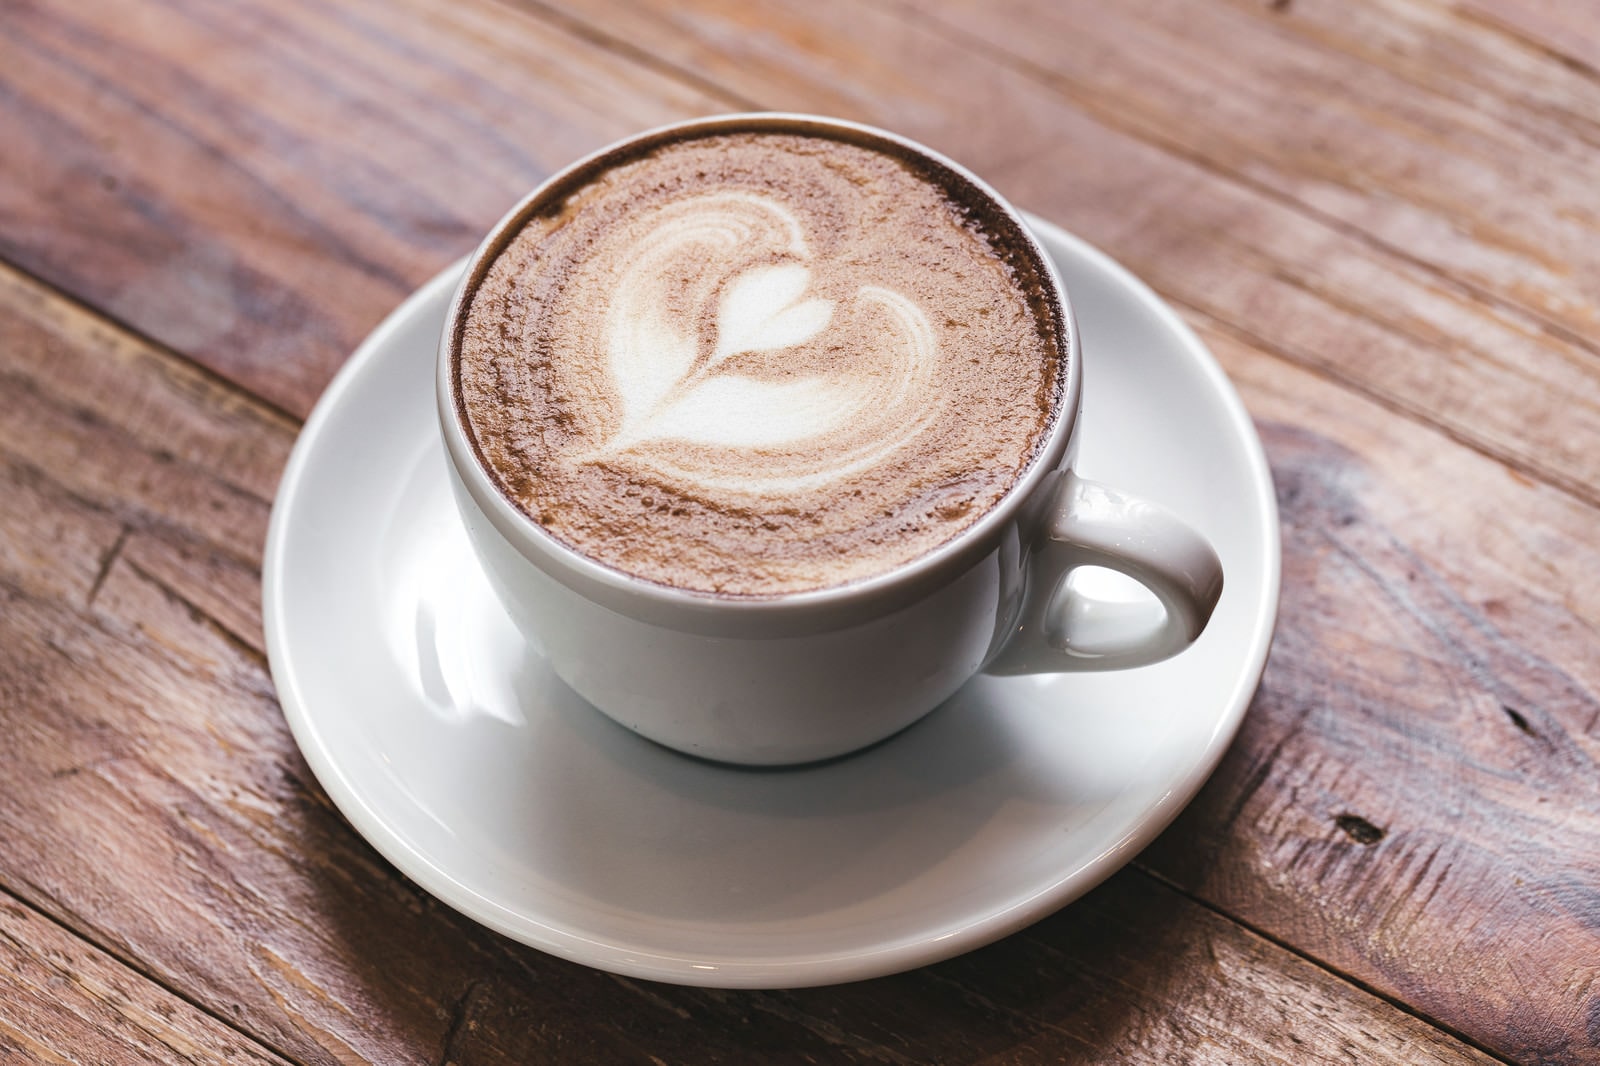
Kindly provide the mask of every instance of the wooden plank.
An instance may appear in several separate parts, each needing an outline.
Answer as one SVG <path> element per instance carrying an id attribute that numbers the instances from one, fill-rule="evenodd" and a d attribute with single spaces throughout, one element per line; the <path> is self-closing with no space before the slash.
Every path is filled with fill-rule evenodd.
<path id="1" fill-rule="evenodd" d="M 1532 244 L 1509 240 L 1517 226 L 1462 214 L 1471 225 L 1422 224 L 1397 192 L 1334 185 L 1307 151 L 1278 158 L 1273 172 L 1291 191 L 1266 190 L 1267 174 L 1222 142 L 1209 158 L 1149 118 L 1106 120 L 1107 108 L 1145 109 L 1170 126 L 1211 136 L 1182 100 L 1236 34 L 1215 30 L 1221 43 L 1162 34 L 1171 72 L 1147 102 L 1106 73 L 1082 89 L 898 8 L 778 0 L 525 5 L 544 22 L 485 4 L 380 6 L 373 0 L 242 8 L 225 21 L 194 0 L 163 0 L 114 17 L 97 2 L 24 7 L 0 47 L 0 82 L 14 98 L 6 129 L 24 181 L 0 189 L 0 253 L 300 414 L 359 335 L 410 286 L 458 252 L 543 171 L 621 132 L 742 101 L 844 114 L 903 129 L 973 164 L 1021 203 L 1063 222 L 1123 258 L 1164 291 L 1256 337 L 1262 346 L 1369 392 L 1535 475 L 1600 501 L 1600 384 L 1592 342 L 1548 325 L 1553 313 L 1588 323 L 1592 212 L 1584 200 L 1593 141 L 1566 140 L 1546 168 L 1530 153 L 1501 181 L 1482 120 L 1454 130 L 1484 108 L 1446 100 L 1415 116 L 1403 132 L 1473 139 L 1453 185 L 1440 184 L 1430 219 L 1529 182 L 1517 209 L 1546 216 Z M 1336 124 L 1344 141 L 1390 134 L 1381 109 Z M 1414 148 L 1389 168 L 1418 196 L 1431 181 Z M 1406 100 L 1433 98 L 1381 67 L 1359 69 Z M 1282 51 L 1325 59 L 1343 52 L 1289 35 Z M 1591 105 L 1579 82 L 1547 88 L 1571 110 Z M 1527 105 L 1528 139 L 1565 125 Z M 1316 128 L 1285 105 L 1273 129 Z M 1098 8 L 1083 24 L 1133 17 Z M 1197 20 L 1216 5 L 1195 0 L 1184 19 Z M 1232 108 L 1227 128 L 1249 127 Z M 1302 95 L 1324 87 L 1302 77 Z M 621 56 L 651 55 L 648 68 Z"/>
<path id="2" fill-rule="evenodd" d="M 63 703 L 92 699 L 103 715 L 94 731 L 41 693 L 27 694 L 38 743 L 21 746 L 16 762 L 31 769 L 42 750 L 70 753 L 73 772 L 60 773 L 45 803 L 5 800 L 0 822 L 14 844 L 0 876 L 23 879 L 63 913 L 138 953 L 167 980 L 219 1005 L 236 1004 L 236 1020 L 307 1060 L 527 1062 L 703 1061 L 763 1054 L 791 1061 L 1051 1061 L 1069 1048 L 1077 1062 L 1158 1062 L 1195 1054 L 1200 1061 L 1280 1063 L 1347 1060 L 1400 1063 L 1487 1061 L 1461 1044 L 1130 870 L 1076 908 L 1023 937 L 920 973 L 840 988 L 766 994 L 708 992 L 623 982 L 510 945 L 425 900 L 362 847 L 313 793 L 276 718 L 246 720 L 248 708 L 270 709 L 270 701 L 247 693 L 252 666 L 227 642 L 213 639 L 185 606 L 119 565 L 101 595 L 100 627 L 79 626 L 39 605 L 10 601 L 1 627 L 9 659 L 18 645 L 38 662 L 26 632 L 42 629 L 71 656 L 71 669 L 47 669 L 45 680 Z M 87 840 L 85 829 L 113 819 L 121 827 L 122 847 Z M 46 837 L 84 841 L 70 854 L 43 846 Z"/>
<path id="3" fill-rule="evenodd" d="M 521 953 L 425 897 L 368 850 L 329 806 L 296 754 L 262 664 L 203 614 L 126 562 L 117 561 L 103 584 L 89 621 L 73 609 L 4 592 L 0 670 L 10 690 L 4 714 L 10 747 L 0 819 L 7 845 L 0 878 L 42 909 L 147 967 L 151 974 L 300 1061 L 415 1063 L 438 1061 L 466 1012 L 485 1010 L 473 998 L 504 987 L 516 1014 L 491 1029 L 511 1050 L 487 1062 L 548 1060 L 572 1045 L 593 1059 L 636 1058 L 614 1016 L 626 1014 L 631 996 L 600 977 Z"/>
<path id="4" fill-rule="evenodd" d="M 114 556 L 125 552 L 259 648 L 261 643 L 259 561 L 270 501 L 298 424 L 259 402 L 249 400 L 207 372 L 144 344 L 5 267 L 0 267 L 0 345 L 12 358 L 0 364 L 0 452 L 5 453 L 11 506 L 0 511 L 0 554 L 15 553 L 17 579 L 29 592 L 70 564 L 78 570 L 48 592 L 91 600 Z M 57 534 L 40 537 L 46 514 L 62 513 Z"/>
<path id="5" fill-rule="evenodd" d="M 899 6 L 863 5 L 837 0 L 707 0 L 688 7 L 668 0 L 540 0 L 539 4 L 628 42 L 646 42 L 655 55 L 768 106 L 837 113 L 899 129 L 970 164 L 1016 202 L 1064 224 L 1127 262 L 1158 289 L 1257 338 L 1257 345 L 1355 386 L 1533 474 L 1600 502 L 1600 382 L 1593 343 L 1549 328 L 1543 319 L 1514 305 L 1490 306 L 1475 289 L 1416 259 L 1414 236 L 1394 239 L 1407 253 L 1392 252 L 1345 220 L 1321 218 L 1250 176 L 1238 178 L 1169 139 L 1138 135 L 1103 119 L 1098 87 L 1074 94 L 1033 66 Z M 1178 28 L 1160 39 L 1193 67 L 1219 71 L 1233 39 L 1206 47 L 1187 38 L 1181 27 L 1216 0 L 1193 0 L 1177 18 L 1170 3 L 1152 6 Z M 1056 41 L 1099 19 L 1115 20 L 1124 5 L 1088 5 L 1072 25 L 990 21 L 977 8 L 972 21 L 1003 23 L 1049 57 Z M 1551 271 L 1571 271 L 1571 289 L 1590 301 L 1596 289 L 1582 266 L 1600 245 L 1573 237 L 1551 252 Z M 1580 235 L 1588 232 L 1587 172 L 1597 163 L 1592 152 L 1566 187 Z M 1156 100 L 1171 111 L 1203 107 L 1218 94 L 1185 83 Z M 1090 44 L 1076 69 L 1092 71 L 1115 60 Z M 1497 254 L 1487 231 L 1472 238 L 1486 262 Z M 1561 260 L 1564 249 L 1580 243 L 1583 257 Z M 1193 106 L 1173 99 L 1182 91 L 1200 94 Z M 1363 126 L 1351 120 L 1346 136 L 1359 138 Z M 1233 112 L 1225 119 L 1237 127 L 1250 121 Z M 1522 276 L 1507 266 L 1505 284 Z M 1131 35 L 1122 50 L 1139 50 Z M 1544 173 L 1530 164 L 1529 181 Z"/>
<path id="6" fill-rule="evenodd" d="M 1593 560 L 1585 553 L 1594 512 L 1533 486 L 1524 485 L 1423 431 L 1396 435 L 1391 418 L 1303 375 L 1277 370 L 1258 352 L 1236 344 L 1229 349 L 1230 368 L 1245 381 L 1249 402 L 1281 423 L 1302 427 L 1316 437 L 1345 440 L 1352 450 L 1312 447 L 1313 460 L 1299 460 L 1302 435 L 1268 434 L 1280 472 L 1315 468 L 1302 502 L 1341 487 L 1362 507 L 1388 516 L 1381 536 L 1342 552 L 1311 535 L 1291 543 L 1291 589 L 1306 598 L 1286 607 L 1297 623 L 1288 625 L 1252 727 L 1217 781 L 1226 799 L 1242 797 L 1247 815 L 1227 820 L 1224 808 L 1208 836 L 1204 803 L 1186 824 L 1199 843 L 1156 867 L 1244 914 L 1261 927 L 1330 959 L 1349 958 L 1348 972 L 1392 994 L 1414 983 L 1433 990 L 1430 1009 L 1438 1017 L 1497 1047 L 1581 1062 L 1585 1016 L 1594 1017 L 1594 985 L 1569 960 L 1596 957 L 1591 940 L 1593 865 L 1585 866 L 1594 837 L 1585 812 L 1595 808 L 1578 772 L 1561 769 L 1592 758 L 1594 662 Z M 160 591 L 169 579 L 134 564 L 148 536 L 165 546 L 181 532 L 225 555 L 254 514 L 264 514 L 264 500 L 225 491 L 246 476 L 187 471 L 124 442 L 139 438 L 119 428 L 81 448 L 67 448 L 41 426 L 71 424 L 69 402 L 46 423 L 6 405 L 6 424 L 28 430 L 6 436 L 10 467 L 20 477 L 46 472 L 61 482 L 32 484 L 70 522 L 74 501 L 85 502 L 81 537 L 96 565 L 68 545 L 26 543 L 3 557 L 46 568 L 61 560 L 60 571 L 13 577 L 26 596 L 55 610 L 56 589 L 94 591 L 96 608 L 108 612 L 87 632 L 97 642 L 103 630 L 137 633 L 138 624 L 200 657 L 208 669 L 234 671 L 247 692 L 201 687 L 199 703 L 218 702 L 238 723 L 227 728 L 248 735 L 247 724 L 271 713 L 270 697 L 249 690 L 248 679 L 262 677 L 242 648 L 206 623 L 207 615 Z M 1385 812 L 1414 808 L 1435 812 L 1415 838 L 1446 834 L 1468 858 L 1463 868 L 1448 852 L 1440 861 L 1453 863 L 1434 896 L 1405 889 L 1425 858 L 1399 847 L 1406 838 Z M 134 690 L 154 708 L 191 707 L 161 686 L 188 684 L 186 668 L 163 667 L 182 675 L 178 681 L 152 681 L 146 661 L 155 651 L 141 644 L 133 651 L 99 651 L 108 663 L 97 686 L 124 670 L 138 681 Z M 1488 916 L 1452 894 L 1462 876 L 1477 898 L 1496 887 L 1485 883 L 1495 855 L 1507 855 L 1524 883 L 1500 895 L 1506 911 Z M 462 981 L 445 991 L 394 1000 L 394 1010 L 449 1011 L 461 1003 L 458 1019 L 478 1018 L 474 988 L 459 969 L 440 982 Z M 1114 170 L 1102 175 L 1097 199 L 1104 216 L 1084 215 L 1128 247 L 1139 248 L 1135 222 L 1109 196 Z M 339 1033 L 339 1015 L 307 992 L 286 1007 L 257 1007 L 298 1033 L 296 1017 L 328 1015 L 321 1028 Z M 1379 552 L 1379 614 L 1348 588 L 1365 548 Z M 215 500 L 224 519 L 214 531 L 187 529 L 178 515 L 194 508 L 163 503 L 168 497 L 201 502 L 201 513 Z M 628 995 L 610 1001 L 588 984 L 572 1003 L 583 1009 L 609 1008 L 625 1014 L 635 1006 Z M 273 984 L 232 973 L 252 1004 L 294 987 L 287 979 Z M 1193 303 L 1213 310 L 1231 337 L 1246 329 L 1230 297 Z M 148 901 L 130 917 L 112 912 L 107 921 L 137 931 L 159 922 L 160 905 Z M 128 461 L 147 472 L 119 487 L 111 463 L 94 455 L 129 448 Z M 1317 531 L 1348 516 L 1308 507 L 1293 513 L 1297 529 Z M 830 1048 L 827 1016 L 806 1014 L 800 1029 L 813 1035 L 794 1046 Z M 1427 558 L 1422 589 L 1405 602 L 1401 565 Z M 1324 741 L 1358 771 L 1344 774 L 1312 755 Z M 972 92 L 992 105 L 1009 84 L 998 72 L 995 85 L 972 79 Z M 314 805 L 315 789 L 292 790 L 272 813 Z M 129 746 L 161 742 L 154 724 L 125 728 Z M 106 914 L 99 901 L 117 895 L 121 884 L 101 884 L 82 911 Z M 1549 759 L 1511 744 L 1531 744 L 1543 726 L 1555 752 Z M 184 890 L 211 900 L 229 898 L 201 877 L 193 879 Z M 355 892 L 339 898 L 338 914 L 360 913 L 370 901 Z M 183 931 L 204 943 L 218 931 L 198 916 Z M 177 863 L 214 858 L 200 846 L 185 841 Z M 1015 173 L 1040 184 L 1051 175 L 1023 159 Z M 936 135 L 940 100 L 931 97 L 920 121 Z M 22 647 L 27 663 L 58 653 L 35 642 Z M 146 493 L 138 484 L 146 477 L 173 478 L 170 488 Z M 224 777 L 239 770 L 219 755 L 202 764 Z M 176 548 L 167 555 L 169 574 L 192 573 Z M 853 94 L 868 95 L 854 84 L 828 91 L 849 106 Z M 415 1046 L 448 1036 L 450 1025 L 434 1034 L 409 1034 Z M 61 764 L 66 781 L 85 776 L 87 764 Z M 140 526 L 117 547 L 125 515 L 139 520 Z M 799 63 L 795 84 L 816 83 L 814 69 Z M 156 769 L 145 769 L 151 794 L 164 799 Z M 1537 802 L 1542 789 L 1563 798 L 1554 811 Z M 243 928 L 273 928 L 253 914 L 236 918 Z M 94 729 L 85 727 L 80 752 L 95 752 Z M 1181 190 L 1181 183 L 1170 177 L 1144 191 Z M 1302 825 L 1288 815 L 1257 822 L 1258 815 L 1282 810 L 1306 819 Z M 1530 696 L 1525 704 L 1499 701 L 1501 691 Z M 303 1046 L 328 1053 L 319 1035 L 305 1037 Z M 269 748 L 264 761 L 289 760 L 291 752 Z M 1318 711 L 1293 728 L 1294 715 L 1308 707 Z M 99 800 L 103 813 L 119 809 L 117 798 Z M 1282 662 L 1289 662 L 1287 681 L 1274 690 Z M 864 1021 L 846 1028 L 849 1033 L 876 1032 Z M 1172 239 L 1172 216 L 1162 216 L 1166 241 Z M 913 42 L 906 55 L 925 56 L 924 44 Z M 1126 204 L 1127 175 L 1143 173 L 1136 167 L 1121 170 Z M 217 938 L 231 950 L 244 934 Z M 551 981 L 560 982 L 576 972 L 557 968 Z M 221 980 L 195 983 L 211 989 L 231 987 Z M 175 617 L 155 625 L 165 603 Z M 1379 906 L 1399 899 L 1400 916 Z M 101 558 L 114 563 L 99 582 Z M 60 625 L 77 624 L 63 606 Z M 1163 246 L 1156 240 L 1144 252 L 1155 257 Z M 1303 342 L 1314 352 L 1318 337 L 1311 332 Z M 1241 218 L 1257 208 L 1241 199 Z M 1323 621 L 1321 628 L 1305 629 L 1306 618 Z M 140 391 L 125 381 L 118 387 L 134 396 Z M 1286 754 L 1268 757 L 1280 739 Z M 998 135 L 988 149 L 997 153 L 1004 147 Z M 894 61 L 896 44 L 890 39 L 885 54 Z M 1299 644 L 1287 643 L 1293 633 L 1305 633 Z M 378 917 L 393 918 L 391 911 L 376 907 Z M 101 729 L 99 751 L 106 747 L 106 729 Z M 1463 910 L 1477 920 L 1456 921 Z M 1363 510 L 1351 508 L 1361 528 Z M 1275 704 L 1273 690 L 1289 694 Z M 403 919 L 395 928 L 412 932 Z"/>
<path id="7" fill-rule="evenodd" d="M 1106 7 L 1086 0 L 923 3 L 912 0 L 916 15 L 983 48 L 1025 64 L 1040 78 L 1101 119 L 1348 227 L 1469 287 L 1473 294 L 1531 311 L 1592 353 L 1600 312 L 1600 215 L 1594 202 L 1592 173 L 1600 156 L 1600 81 L 1446 9 L 1413 0 L 1308 1 L 1277 7 L 1249 0 L 1172 3 L 1143 0 Z"/>
<path id="8" fill-rule="evenodd" d="M 1595 511 L 1460 449 L 1442 448 L 1432 434 L 1369 404 L 1338 395 L 1213 329 L 1206 333 L 1262 422 L 1277 481 L 1285 535 L 1284 593 L 1277 637 L 1261 690 L 1238 740 L 1200 797 L 1140 862 L 1223 909 L 1519 1062 L 1600 1062 L 1600 671 L 1600 545 Z"/>
<path id="9" fill-rule="evenodd" d="M 285 1061 L 79 939 L 37 913 L 0 894 L 0 1033 L 0 1058 L 9 1063 L 132 1063 L 284 1065 Z"/>
<path id="10" fill-rule="evenodd" d="M 1539 50 L 1561 58 L 1569 65 L 1590 77 L 1600 77 L 1600 31 L 1591 5 L 1563 0 L 1458 0 L 1453 7 L 1490 25 L 1499 27 Z"/>
<path id="11" fill-rule="evenodd" d="M 641 126 L 718 108 L 719 102 L 581 40 L 494 5 L 379 1 L 247 3 L 222 10 L 201 0 L 140 3 L 74 2 L 8 4 L 0 44 L 0 134 L 7 146 L 7 180 L 0 183 L 0 254 L 301 416 L 358 338 L 413 287 L 474 245 L 492 222 L 549 170 Z"/>
<path id="12" fill-rule="evenodd" d="M 0 563 L 0 725 L 9 742 L 0 777 L 0 885 L 142 967 L 165 984 L 299 1061 L 519 1063 L 533 1061 L 998 1061 L 1162 1062 L 1175 1058 L 1256 1063 L 1346 1058 L 1392 1063 L 1482 1061 L 1472 1049 L 1134 871 L 1123 873 L 1082 904 L 1005 943 L 915 974 L 840 988 L 769 994 L 693 991 L 620 980 L 522 948 L 461 918 L 418 891 L 359 840 L 311 779 L 280 716 L 252 629 L 236 634 L 190 598 L 210 573 L 178 549 L 192 545 L 255 565 L 265 512 L 188 503 L 223 498 L 219 485 L 258 486 L 288 445 L 293 426 L 187 365 L 128 338 L 104 345 L 92 374 L 63 372 L 63 360 L 90 362 L 106 328 L 14 275 L 0 274 L 0 374 L 0 476 L 36 482 L 27 498 L 0 482 L 0 496 L 38 504 L 39 525 L 7 524 Z M 145 567 L 156 556 L 189 584 L 180 587 Z M 112 454 L 120 479 L 91 457 Z"/>

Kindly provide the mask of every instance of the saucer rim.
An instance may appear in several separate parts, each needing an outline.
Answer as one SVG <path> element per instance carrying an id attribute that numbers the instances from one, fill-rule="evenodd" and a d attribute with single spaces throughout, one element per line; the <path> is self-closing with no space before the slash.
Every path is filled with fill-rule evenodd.
<path id="1" fill-rule="evenodd" d="M 263 559 L 263 620 L 269 668 L 291 734 L 319 783 L 357 832 L 401 873 L 465 916 L 514 940 L 572 961 L 627 976 L 678 984 L 724 988 L 786 988 L 833 984 L 902 972 L 976 949 L 1028 926 L 1071 903 L 1122 867 L 1170 825 L 1211 775 L 1236 734 L 1264 672 L 1278 615 L 1282 568 L 1280 527 L 1272 478 L 1260 437 L 1232 382 L 1200 338 L 1149 286 L 1104 252 L 1063 229 L 1028 212 L 1019 212 L 1049 255 L 1057 244 L 1088 261 L 1134 297 L 1144 314 L 1158 317 L 1207 381 L 1244 453 L 1258 510 L 1263 551 L 1261 608 L 1253 613 L 1247 649 L 1241 648 L 1239 677 L 1193 769 L 1179 779 L 1114 842 L 1032 895 L 954 926 L 856 951 L 831 951 L 808 956 L 790 953 L 764 958 L 696 958 L 601 941 L 510 908 L 468 886 L 394 830 L 345 773 L 319 733 L 290 660 L 283 585 L 290 517 L 320 440 L 358 382 L 382 362 L 378 358 L 423 302 L 455 287 L 468 261 L 464 256 L 412 292 L 363 339 L 318 400 L 295 443 L 274 500 Z"/>

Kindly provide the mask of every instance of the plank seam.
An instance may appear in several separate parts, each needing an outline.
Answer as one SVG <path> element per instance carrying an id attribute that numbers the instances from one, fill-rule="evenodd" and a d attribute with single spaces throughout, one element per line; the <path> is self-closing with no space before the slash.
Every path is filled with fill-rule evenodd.
<path id="1" fill-rule="evenodd" d="M 148 983 L 174 997 L 265 1053 L 293 1066 L 308 1066 L 267 1041 L 233 1023 L 212 1009 L 162 980 L 136 962 L 93 937 L 73 927 L 62 917 L 23 895 L 10 885 L 0 883 L 0 897 L 49 922 L 74 940 L 83 943 Z"/>
<path id="2" fill-rule="evenodd" d="M 1542 467 L 1535 466 L 1508 452 L 1495 448 L 1487 442 L 1472 438 L 1389 394 L 1373 389 L 1357 379 L 1343 375 L 1324 363 L 1308 359 L 1263 337 L 1169 293 L 1162 293 L 1164 299 L 1210 327 L 1272 358 L 1304 370 L 1345 391 L 1367 400 L 1412 424 L 1436 433 L 1526 479 L 1558 492 L 1587 509 L 1600 509 L 1600 492 L 1578 481 Z"/>
<path id="3" fill-rule="evenodd" d="M 1507 1066 L 1520 1066 L 1517 1062 L 1447 1023 L 1434 1018 L 1417 1008 L 1382 991 L 1364 980 L 1293 945 L 1249 921 L 1232 914 L 1218 905 L 1136 858 L 1131 867 L 1218 917 L 1235 925 L 1247 933 L 1279 948 L 1324 972 L 1388 1004 L 1400 1012 Z"/>
<path id="4" fill-rule="evenodd" d="M 552 26 L 557 30 L 611 52 L 624 61 L 630 62 L 704 94 L 717 98 L 742 111 L 766 110 L 762 104 L 693 71 L 663 59 L 604 29 L 539 0 L 492 0 L 522 15 Z"/>
<path id="5" fill-rule="evenodd" d="M 1061 1025 L 1047 1021 L 1035 1015 L 1002 1002 L 962 981 L 948 977 L 936 963 L 918 972 L 920 977 L 956 990 L 964 997 L 979 1004 L 986 1010 L 1029 1026 L 1034 1026 L 1069 1041 L 1089 1055 L 1101 1049 L 1090 1039 Z M 1012 936 L 1024 936 L 1028 930 L 1020 930 Z M 1058 951 L 1057 957 L 1062 957 Z"/>
<path id="6" fill-rule="evenodd" d="M 347 254 L 349 261 L 367 275 L 403 292 L 407 285 L 406 279 L 382 262 L 362 255 L 358 249 L 329 230 L 326 225 L 307 215 L 299 203 L 282 195 L 276 186 L 242 165 L 241 160 L 225 152 L 220 146 L 205 138 L 190 137 L 197 149 L 212 159 L 218 166 L 239 174 L 283 205 L 292 215 L 310 228 L 316 236 Z M 167 114 L 126 93 L 118 83 L 73 61 L 38 38 L 33 37 L 27 40 L 28 47 L 66 74 L 102 93 L 118 98 L 131 109 L 149 118 L 153 123 L 182 135 L 188 135 Z M 56 23 L 60 31 L 75 39 L 79 43 L 100 51 L 110 51 L 112 46 L 104 35 L 88 24 L 68 20 Z M 187 79 L 191 76 L 186 69 L 173 68 L 177 77 Z M 133 64 L 140 58 L 124 60 Z"/>
<path id="7" fill-rule="evenodd" d="M 1544 333 L 1586 354 L 1600 356 L 1600 346 L 1530 308 L 1511 302 L 1387 244 L 1374 235 L 1239 174 L 1220 168 L 1205 158 L 1121 121 L 1117 114 L 1100 108 L 1065 89 L 1057 76 L 1026 59 L 997 48 L 935 17 L 925 23 L 963 46 L 979 50 L 1006 66 L 1015 63 L 1017 71 L 1082 109 L 1084 114 L 1163 152 L 1190 163 L 1223 181 L 1261 196 L 1317 224 L 1348 237 L 1382 255 L 1407 263 L 1461 295 L 1528 319 Z M 1551 487 L 1589 507 L 1600 508 L 1600 493 L 1572 478 L 1536 466 L 1468 436 L 1415 406 L 1276 346 L 1239 325 L 1165 293 L 1164 298 L 1200 315 L 1264 354 L 1317 374 L 1324 380 L 1371 401 L 1413 423 L 1433 429 L 1449 439 L 1528 478 Z M 653 57 L 565 12 L 556 11 L 541 0 L 499 0 L 583 34 L 665 74 L 685 80 L 691 87 L 716 90 L 716 95 L 728 97 L 731 93 L 711 81 Z M 891 0 L 886 10 L 904 15 L 905 8 Z"/>
<path id="8" fill-rule="evenodd" d="M 273 401 L 248 389 L 195 358 L 176 349 L 123 318 L 88 301 L 0 251 L 0 267 L 25 283 L 64 303 L 77 312 L 119 332 L 154 355 L 182 365 L 202 377 L 208 386 L 213 386 L 257 409 L 258 413 L 284 424 L 284 428 L 297 433 L 306 419 Z"/>
<path id="9" fill-rule="evenodd" d="M 140 578 L 186 609 L 208 629 L 261 670 L 270 674 L 269 665 L 265 654 L 248 640 L 236 633 L 232 629 L 143 567 L 129 559 L 124 561 L 125 565 Z"/>
<path id="10" fill-rule="evenodd" d="M 1175 141 L 1141 125 L 1132 114 L 1099 104 L 1093 96 L 1075 90 L 1066 78 L 1028 58 L 991 43 L 936 16 L 929 16 L 925 24 L 952 42 L 981 53 L 1065 99 L 1087 117 L 1194 166 L 1227 183 L 1253 193 L 1386 256 L 1408 264 L 1461 294 L 1503 311 L 1528 318 L 1548 336 L 1600 358 L 1600 344 L 1535 307 L 1527 306 L 1451 273 L 1362 228 L 1236 170 L 1229 169 Z M 907 10 L 899 0 L 890 0 L 881 9 L 903 16 Z"/>
<path id="11" fill-rule="evenodd" d="M 1454 106 L 1472 106 L 1471 100 L 1448 92 L 1415 76 L 1407 66 L 1381 63 L 1382 53 L 1356 50 L 1345 46 L 1345 42 L 1300 20 L 1280 16 L 1270 21 L 1279 37 L 1293 35 L 1354 60 L 1380 67 L 1385 73 L 1402 81 L 1418 92 Z M 1430 6 L 1448 18 L 1454 18 L 1502 36 L 1512 36 L 1512 42 L 1552 59 L 1560 66 L 1571 69 L 1574 63 L 1568 58 L 1534 42 L 1519 39 L 1506 30 L 1465 9 L 1450 5 L 1442 6 L 1433 0 L 1411 0 L 1415 4 Z M 1591 115 L 1569 109 L 1541 110 L 1541 114 L 1548 117 L 1559 115 L 1556 124 L 1561 133 L 1573 135 L 1586 144 L 1597 145 L 1589 126 L 1600 132 L 1600 126 Z M 1250 0 L 1224 0 L 1236 10 L 1247 13 L 1251 11 Z M 1594 73 L 1581 67 L 1575 73 L 1584 78 L 1595 77 Z M 1565 122 L 1582 124 L 1577 128 L 1567 126 Z M 1286 4 L 1279 12 L 1292 13 Z"/>
<path id="12" fill-rule="evenodd" d="M 1483 12 L 1470 8 L 1461 8 L 1452 6 L 1446 10 L 1457 17 L 1496 33 L 1518 46 L 1547 57 L 1578 74 L 1600 83 L 1600 70 L 1580 57 L 1563 52 L 1552 45 L 1528 34 L 1516 27 L 1502 22 Z"/>

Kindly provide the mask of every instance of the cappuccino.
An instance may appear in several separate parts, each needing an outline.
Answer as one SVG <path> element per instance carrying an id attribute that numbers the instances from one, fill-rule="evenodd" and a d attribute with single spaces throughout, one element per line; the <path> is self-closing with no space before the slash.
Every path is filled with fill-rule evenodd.
<path id="1" fill-rule="evenodd" d="M 1054 291 L 1017 224 L 961 176 L 872 138 L 764 127 L 755 119 L 747 129 L 681 133 L 609 152 L 550 187 L 481 273 L 459 320 L 452 371 L 457 411 L 481 463 L 505 496 L 555 538 L 600 564 L 667 587 L 739 597 L 766 597 L 833 587 L 884 574 L 946 543 L 985 515 L 1026 471 L 1059 414 L 1067 343 Z"/>

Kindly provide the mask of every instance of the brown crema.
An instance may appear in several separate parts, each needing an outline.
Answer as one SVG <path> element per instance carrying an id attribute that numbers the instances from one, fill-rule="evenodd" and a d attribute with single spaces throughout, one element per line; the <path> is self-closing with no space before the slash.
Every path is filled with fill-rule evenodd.
<path id="1" fill-rule="evenodd" d="M 989 511 L 1026 470 L 1054 422 L 1065 377 L 1059 307 L 1013 225 L 960 179 L 923 159 L 847 139 L 757 128 L 744 132 L 693 133 L 613 154 L 555 186 L 494 257 L 462 315 L 455 369 L 458 407 L 481 460 L 506 496 L 557 539 L 604 565 L 664 586 L 731 596 L 774 596 L 837 586 L 881 575 L 946 543 Z"/>

